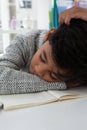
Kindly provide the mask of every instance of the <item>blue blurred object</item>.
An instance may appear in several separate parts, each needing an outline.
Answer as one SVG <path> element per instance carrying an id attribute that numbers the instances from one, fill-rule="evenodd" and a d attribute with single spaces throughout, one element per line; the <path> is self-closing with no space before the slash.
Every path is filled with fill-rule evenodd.
<path id="1" fill-rule="evenodd" d="M 58 6 L 58 9 L 59 15 L 62 11 L 66 10 L 66 6 Z"/>
<path id="2" fill-rule="evenodd" d="M 57 0 L 57 2 L 58 10 L 59 14 L 63 11 L 67 9 L 72 7 L 74 4 L 73 5 L 74 1 L 72 0 Z"/>

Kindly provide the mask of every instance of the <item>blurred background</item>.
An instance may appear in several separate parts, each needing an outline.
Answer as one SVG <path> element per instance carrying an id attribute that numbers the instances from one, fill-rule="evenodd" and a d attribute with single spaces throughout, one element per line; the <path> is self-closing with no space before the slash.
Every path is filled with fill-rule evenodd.
<path id="1" fill-rule="evenodd" d="M 2 54 L 5 50 L 5 48 L 9 45 L 11 40 L 13 39 L 16 34 L 21 33 L 25 33 L 32 29 L 46 29 L 46 30 L 51 28 L 52 27 L 58 27 L 59 25 L 58 21 L 58 17 L 60 13 L 60 12 L 73 6 L 75 2 L 76 4 L 77 2 L 77 6 L 81 6 L 87 8 L 87 0 L 0 0 L 0 54 Z"/>

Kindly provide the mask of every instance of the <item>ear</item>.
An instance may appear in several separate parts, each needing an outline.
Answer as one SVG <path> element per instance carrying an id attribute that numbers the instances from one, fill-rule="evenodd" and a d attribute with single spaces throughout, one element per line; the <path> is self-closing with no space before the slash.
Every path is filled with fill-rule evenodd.
<path id="1" fill-rule="evenodd" d="M 55 28 L 51 28 L 53 29 L 50 29 L 47 33 L 44 38 L 44 42 L 48 40 L 49 36 L 55 31 Z"/>

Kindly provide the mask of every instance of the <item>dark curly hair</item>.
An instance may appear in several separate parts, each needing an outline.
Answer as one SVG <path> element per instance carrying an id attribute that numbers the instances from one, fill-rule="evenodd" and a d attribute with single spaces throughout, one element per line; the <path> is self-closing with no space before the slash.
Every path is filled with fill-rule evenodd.
<path id="1" fill-rule="evenodd" d="M 57 75 L 62 79 L 64 79 L 64 81 L 68 84 L 73 84 L 75 86 L 87 85 L 87 22 L 83 20 L 79 19 L 71 19 L 70 24 L 70 25 L 63 24 L 58 27 L 60 28 L 58 28 L 50 35 L 49 40 L 48 38 L 50 44 L 52 48 L 52 55 L 55 62 L 61 69 L 68 70 L 65 73 L 61 74 L 61 73 Z"/>

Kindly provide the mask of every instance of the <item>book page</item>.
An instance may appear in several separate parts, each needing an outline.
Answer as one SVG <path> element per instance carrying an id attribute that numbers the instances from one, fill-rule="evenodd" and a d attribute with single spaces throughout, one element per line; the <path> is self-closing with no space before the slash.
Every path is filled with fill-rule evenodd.
<path id="1" fill-rule="evenodd" d="M 37 106 L 37 105 L 46 104 L 52 102 L 54 102 L 56 98 L 57 97 L 55 97 L 51 94 L 46 91 L 46 92 L 31 93 L 27 94 L 21 94 L 7 95 L 0 95 L 0 101 L 3 105 L 3 107 L 5 110 L 8 109 L 14 109 L 26 107 Z"/>
<path id="2" fill-rule="evenodd" d="M 77 88 L 72 88 L 67 90 L 59 91 L 54 91 L 56 90 L 52 91 L 49 91 L 50 94 L 54 95 L 57 99 L 62 100 L 67 100 L 76 98 L 87 97 L 87 87 L 75 87 Z"/>
<path id="3" fill-rule="evenodd" d="M 6 110 L 16 109 L 20 108 L 29 107 L 41 105 L 50 103 L 58 101 L 73 99 L 77 98 L 86 97 L 87 97 L 87 87 L 76 87 L 78 88 L 74 88 L 67 90 L 62 90 L 64 91 L 58 90 L 60 91 L 56 90 L 49 91 L 34 93 L 22 94 L 6 95 L 0 95 L 0 104 L 1 104 L 0 106 L 2 106 L 3 103 L 3 109 Z"/>

